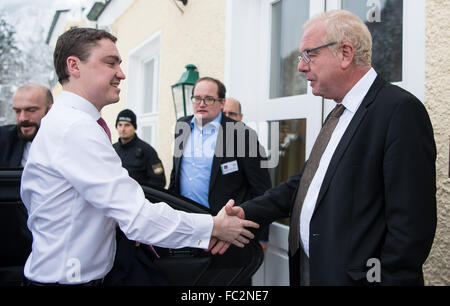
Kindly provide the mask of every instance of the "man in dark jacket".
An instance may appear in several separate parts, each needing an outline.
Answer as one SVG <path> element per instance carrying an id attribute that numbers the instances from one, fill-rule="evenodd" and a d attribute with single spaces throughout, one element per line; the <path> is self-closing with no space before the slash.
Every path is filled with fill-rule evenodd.
<path id="1" fill-rule="evenodd" d="M 151 185 L 161 187 L 165 187 L 166 181 L 163 165 L 157 153 L 153 147 L 139 138 L 136 133 L 137 125 L 136 120 L 136 116 L 133 111 L 126 109 L 119 113 L 115 124 L 119 134 L 119 140 L 113 146 L 117 153 L 121 158 L 123 167 L 127 169 L 130 176 L 142 185 Z"/>
<path id="2" fill-rule="evenodd" d="M 176 127 L 174 155 L 169 190 L 175 193 L 180 194 L 210 208 L 213 213 L 218 213 L 230 198 L 234 199 L 237 205 L 261 195 L 272 186 L 268 169 L 262 166 L 265 159 L 265 153 L 257 138 L 256 132 L 241 122 L 231 119 L 222 113 L 225 103 L 226 89 L 223 83 L 216 79 L 209 77 L 203 77 L 198 80 L 193 87 L 191 101 L 195 115 L 180 118 L 177 122 Z M 261 241 L 268 241 L 268 225 L 257 232 L 257 238 Z M 250 285 L 249 279 L 239 285 Z"/>
<path id="3" fill-rule="evenodd" d="M 303 26 L 304 32 L 300 48 L 298 70 L 305 74 L 310 83 L 312 94 L 336 101 L 336 109 L 331 113 L 318 136 L 303 170 L 275 188 L 268 191 L 262 196 L 237 206 L 230 212 L 263 225 L 287 216 L 291 216 L 289 237 L 290 285 L 424 285 L 422 266 L 431 249 L 436 228 L 436 147 L 431 123 L 424 105 L 410 93 L 383 80 L 371 66 L 372 40 L 367 26 L 355 15 L 346 11 L 328 11 L 310 20 Z"/>
<path id="4" fill-rule="evenodd" d="M 27 84 L 20 87 L 15 93 L 13 97 L 13 109 L 15 113 L 16 125 L 8 125 L 0 127 L 0 168 L 21 168 L 25 165 L 31 143 L 39 128 L 41 120 L 49 110 L 53 103 L 53 98 L 50 90 L 43 86 L 36 84 Z M 0 250 L 0 285 L 20 285 L 23 279 L 23 267 L 28 256 L 31 251 L 32 238 L 26 224 L 26 212 L 24 206 L 14 206 L 0 212 L 2 228 L 1 233 L 1 240 L 0 244 L 5 247 Z"/>
<path id="5" fill-rule="evenodd" d="M 193 90 L 192 100 L 194 115 L 180 118 L 176 124 L 175 147 L 169 190 L 193 200 L 209 208 L 216 214 L 232 197 L 238 205 L 262 194 L 272 186 L 267 168 L 260 167 L 264 158 L 263 148 L 258 143 L 256 132 L 241 123 L 222 115 L 226 91 L 225 87 L 219 80 L 208 77 L 204 77 L 196 81 Z"/>
<path id="6" fill-rule="evenodd" d="M 26 161 L 30 145 L 39 128 L 41 120 L 52 106 L 53 102 L 53 98 L 49 89 L 41 85 L 35 84 L 27 84 L 20 87 L 15 93 L 13 97 L 13 109 L 15 113 L 16 125 L 8 125 L 0 127 L 0 168 L 20 168 L 24 166 Z"/>
<path id="7" fill-rule="evenodd" d="M 124 109 L 118 115 L 116 121 L 116 125 L 119 135 L 119 140 L 113 146 L 122 161 L 122 166 L 128 170 L 130 176 L 142 185 L 151 186 L 164 187 L 166 183 L 164 169 L 156 151 L 151 145 L 138 138 L 136 132 L 137 126 L 135 113 L 129 109 Z M 109 286 L 124 285 L 165 285 L 169 284 L 166 278 L 153 264 L 156 255 L 149 246 L 140 244 L 128 239 L 121 230 L 116 229 L 116 233 L 117 249 L 113 268 L 105 279 L 105 285 Z"/>

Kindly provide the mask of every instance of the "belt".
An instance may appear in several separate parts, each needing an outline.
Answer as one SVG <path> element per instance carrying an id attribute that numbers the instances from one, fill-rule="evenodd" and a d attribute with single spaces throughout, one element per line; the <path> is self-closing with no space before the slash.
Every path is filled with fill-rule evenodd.
<path id="1" fill-rule="evenodd" d="M 75 284 L 71 284 L 51 283 L 42 283 L 30 280 L 26 278 L 24 278 L 23 285 L 27 287 L 42 287 L 53 286 L 70 287 L 81 286 L 79 287 L 87 286 L 91 286 L 95 287 L 102 286 L 104 278 L 90 281 L 85 283 Z"/>

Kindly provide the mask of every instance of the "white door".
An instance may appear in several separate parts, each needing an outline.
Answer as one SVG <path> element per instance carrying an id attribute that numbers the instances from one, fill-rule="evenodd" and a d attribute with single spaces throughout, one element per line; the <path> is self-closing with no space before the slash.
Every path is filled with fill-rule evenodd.
<path id="1" fill-rule="evenodd" d="M 297 59 L 303 24 L 311 16 L 324 10 L 324 1 L 294 0 L 253 0 L 248 1 L 228 1 L 227 61 L 225 81 L 229 94 L 242 102 L 244 121 L 258 131 L 259 141 L 268 149 L 272 160 L 277 153 L 277 163 L 275 168 L 270 169 L 273 187 L 299 171 L 309 154 L 321 127 L 323 110 L 322 98 L 312 95 L 304 76 L 297 71 L 298 63 Z M 288 245 L 287 241 L 289 220 L 285 219 L 271 224 L 268 246 L 263 265 L 253 278 L 253 285 L 289 285 L 288 260 Z"/>

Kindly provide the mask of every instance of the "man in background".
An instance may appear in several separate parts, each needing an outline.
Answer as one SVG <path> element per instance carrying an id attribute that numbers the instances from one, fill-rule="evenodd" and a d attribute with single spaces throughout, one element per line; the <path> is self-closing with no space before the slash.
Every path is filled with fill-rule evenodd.
<path id="1" fill-rule="evenodd" d="M 198 80 L 194 86 L 191 99 L 193 105 L 194 115 L 180 118 L 177 123 L 176 128 L 174 157 L 169 190 L 191 199 L 211 209 L 213 213 L 218 213 L 230 198 L 234 199 L 237 205 L 261 195 L 272 186 L 267 168 L 260 167 L 264 157 L 263 149 L 257 140 L 256 132 L 242 123 L 229 118 L 222 113 L 225 103 L 226 89 L 223 83 L 216 79 L 209 77 L 203 77 Z M 261 230 L 257 236 L 259 240 L 267 241 L 267 231 Z M 247 280 L 240 285 L 249 285 L 251 280 Z"/>
<path id="2" fill-rule="evenodd" d="M 165 172 L 161 160 L 160 160 L 156 151 L 152 146 L 139 138 L 136 133 L 137 125 L 135 113 L 129 109 L 125 109 L 118 114 L 116 122 L 116 128 L 119 134 L 119 140 L 113 146 L 122 161 L 122 166 L 127 169 L 130 176 L 142 185 L 164 187 L 166 183 Z"/>
<path id="3" fill-rule="evenodd" d="M 49 89 L 41 85 L 35 84 L 25 84 L 17 89 L 13 97 L 13 108 L 15 115 L 16 125 L 8 125 L 0 127 L 0 168 L 20 168 L 24 167 L 27 160 L 29 149 L 34 138 L 39 128 L 42 119 L 53 104 L 53 98 Z M 19 205 L 1 211 L 0 215 L 1 217 L 1 238 L 0 245 L 4 246 L 0 249 L 0 265 L 1 269 L 0 278 L 0 285 L 20 285 L 23 279 L 23 267 L 31 249 L 32 238 L 26 224 L 26 213 L 23 206 Z"/>
<path id="4" fill-rule="evenodd" d="M 113 146 L 122 161 L 122 166 L 127 170 L 129 175 L 141 185 L 150 186 L 164 187 L 166 183 L 164 169 L 155 149 L 150 145 L 139 138 L 136 133 L 137 126 L 137 122 L 135 113 L 129 109 L 124 109 L 118 115 L 116 121 L 116 128 L 119 134 L 119 140 Z M 105 279 L 105 285 L 115 286 L 122 285 L 169 285 L 170 283 L 163 273 L 152 263 L 156 256 L 149 246 L 128 239 L 124 233 L 118 228 L 116 228 L 116 239 L 117 247 L 113 267 Z"/>
<path id="5" fill-rule="evenodd" d="M 233 98 L 226 98 L 223 110 L 223 114 L 228 117 L 234 120 L 238 121 L 242 121 L 243 117 L 241 106 L 241 103 L 237 100 Z"/>
<path id="6" fill-rule="evenodd" d="M 179 119 L 176 126 L 176 141 L 169 190 L 191 199 L 209 208 L 216 213 L 225 205 L 229 198 L 233 198 L 237 205 L 244 201 L 263 194 L 271 185 L 268 169 L 261 168 L 263 150 L 257 141 L 256 132 L 241 123 L 222 115 L 225 101 L 226 88 L 219 80 L 209 77 L 203 77 L 198 80 L 194 86 L 191 99 L 193 105 L 194 115 L 184 117 Z M 243 142 L 238 142 L 237 131 L 240 127 L 245 131 L 245 138 Z M 249 151 L 254 151 L 254 156 L 250 156 Z"/>
<path id="7" fill-rule="evenodd" d="M 18 88 L 13 97 L 13 108 L 15 115 L 16 125 L 8 125 L 0 127 L 0 168 L 21 168 L 25 165 L 28 155 L 29 149 L 34 138 L 39 129 L 41 123 L 41 119 L 47 114 L 53 103 L 53 98 L 49 89 L 41 85 L 35 84 L 27 84 Z"/>

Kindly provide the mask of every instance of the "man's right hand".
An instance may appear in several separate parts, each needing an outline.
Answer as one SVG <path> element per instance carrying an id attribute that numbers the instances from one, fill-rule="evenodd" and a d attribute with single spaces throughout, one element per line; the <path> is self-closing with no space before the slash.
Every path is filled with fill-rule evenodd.
<path id="1" fill-rule="evenodd" d="M 250 231 L 243 229 L 245 230 L 237 240 L 231 241 L 220 240 L 218 237 L 212 237 L 208 250 L 211 250 L 212 255 L 218 253 L 223 254 L 229 247 L 232 243 L 238 246 L 238 247 L 242 247 L 249 242 L 245 237 L 252 238 L 253 240 L 254 236 Z M 217 217 L 221 216 L 222 217 L 226 216 L 239 218 L 241 221 L 245 221 L 245 224 L 249 224 L 249 226 L 244 225 L 244 226 L 258 228 L 259 225 L 251 221 L 245 220 L 245 214 L 242 208 L 238 206 L 234 207 L 234 200 L 229 200 L 228 202 L 222 209 L 217 216 Z M 213 236 L 215 236 L 213 230 Z M 241 236 L 243 235 L 246 237 Z"/>
<path id="2" fill-rule="evenodd" d="M 254 228 L 259 228 L 258 224 L 252 221 L 246 220 L 242 218 L 244 216 L 243 211 L 233 209 L 234 201 L 230 200 L 213 219 L 214 223 L 213 231 L 212 236 L 224 242 L 231 243 L 239 247 L 244 247 L 245 244 L 249 243 L 249 239 L 253 239 L 254 235 L 247 229 L 245 229 L 249 227 Z"/>

